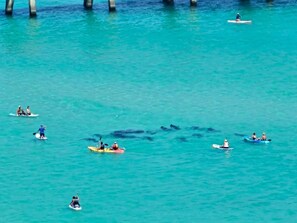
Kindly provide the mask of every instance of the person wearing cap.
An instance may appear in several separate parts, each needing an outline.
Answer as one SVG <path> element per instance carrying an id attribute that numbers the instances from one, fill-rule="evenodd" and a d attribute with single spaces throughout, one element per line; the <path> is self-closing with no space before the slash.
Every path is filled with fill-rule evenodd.
<path id="1" fill-rule="evenodd" d="M 40 138 L 44 138 L 45 136 L 45 131 L 46 127 L 42 125 L 41 125 L 37 132 L 41 133 L 40 134 Z"/>
<path id="2" fill-rule="evenodd" d="M 253 141 L 254 140 L 258 140 L 257 139 L 256 133 L 253 133 L 251 137 Z"/>
<path id="3" fill-rule="evenodd" d="M 267 139 L 265 132 L 263 132 L 261 139 L 262 141 L 266 141 Z"/>
<path id="4" fill-rule="evenodd" d="M 118 142 L 114 142 L 112 146 L 112 149 L 115 150 L 119 149 L 119 147 L 117 143 Z"/>
<path id="5" fill-rule="evenodd" d="M 229 148 L 229 144 L 227 139 L 225 139 L 223 144 L 223 148 Z"/>
<path id="6" fill-rule="evenodd" d="M 236 21 L 240 21 L 241 17 L 239 13 L 237 13 L 236 17 Z"/>
<path id="7" fill-rule="evenodd" d="M 27 115 L 31 115 L 30 107 L 28 106 L 27 105 L 26 114 Z"/>

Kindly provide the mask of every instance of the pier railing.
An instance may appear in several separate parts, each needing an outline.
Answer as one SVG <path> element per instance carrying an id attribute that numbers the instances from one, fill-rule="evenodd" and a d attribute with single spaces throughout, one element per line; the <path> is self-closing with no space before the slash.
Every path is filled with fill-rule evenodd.
<path id="1" fill-rule="evenodd" d="M 36 0 L 29 0 L 29 13 L 30 17 L 34 17 L 37 15 L 36 4 Z M 14 0 L 6 0 L 5 13 L 7 15 L 12 15 L 13 11 Z M 108 0 L 108 8 L 110 12 L 112 12 L 116 11 L 116 4 L 115 0 Z M 83 0 L 83 4 L 85 9 L 92 9 L 93 5 L 93 0 Z M 190 6 L 196 6 L 198 0 L 189 0 L 190 2 Z M 171 4 L 175 1 L 173 0 L 164 0 L 162 1 L 166 4 Z"/>

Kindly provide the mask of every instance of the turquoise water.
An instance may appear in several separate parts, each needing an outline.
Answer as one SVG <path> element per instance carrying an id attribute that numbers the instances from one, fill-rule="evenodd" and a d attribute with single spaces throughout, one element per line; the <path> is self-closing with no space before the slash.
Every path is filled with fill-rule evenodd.
<path id="1" fill-rule="evenodd" d="M 1 161 L 0 196 L 1 222 L 237 222 L 296 222 L 296 185 L 296 140 L 294 136 L 297 130 L 295 119 L 297 107 L 296 73 L 297 63 L 296 15 L 297 11 L 294 2 L 280 1 L 274 3 L 241 1 L 200 2 L 197 8 L 189 8 L 188 1 L 177 1 L 174 7 L 166 7 L 157 0 L 144 3 L 128 1 L 117 2 L 117 13 L 108 14 L 106 1 L 95 1 L 93 11 L 84 11 L 80 1 L 71 0 L 67 3 L 44 1 L 37 4 L 38 19 L 29 19 L 27 4 L 17 0 L 13 17 L 0 16 L 0 85 Z M 115 140 L 127 150 L 123 155 L 105 154 L 95 154 L 88 151 L 87 145 L 97 145 L 93 140 L 99 140 L 94 134 L 101 134 L 105 143 L 112 144 Z M 250 134 L 255 131 L 259 136 L 264 130 L 273 142 L 265 147 L 243 143 L 239 134 Z M 32 112 L 40 114 L 37 119 L 14 118 L 7 115 L 15 111 L 18 105 L 31 106 Z M 114 130 L 135 129 L 151 132 L 135 135 L 136 138 L 118 138 L 110 135 Z M 72 196 L 77 193 L 81 198 L 82 212 L 73 212 L 67 207 Z M 221 144 L 226 136 L 234 150 L 227 153 L 210 149 L 213 143 Z M 36 141 L 32 133 L 36 131 L 40 124 L 47 125 L 47 142 Z M 251 25 L 228 24 L 225 20 L 232 19 L 238 10 L 242 14 L 242 19 L 253 20 Z M 159 126 L 169 127 L 170 123 L 179 126 L 182 130 L 162 131 Z M 190 126 L 198 126 L 203 129 L 193 130 Z"/>

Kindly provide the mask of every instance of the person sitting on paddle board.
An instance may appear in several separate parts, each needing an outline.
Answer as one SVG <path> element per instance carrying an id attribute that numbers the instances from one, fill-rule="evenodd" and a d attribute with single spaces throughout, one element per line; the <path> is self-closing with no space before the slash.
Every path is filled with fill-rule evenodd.
<path id="1" fill-rule="evenodd" d="M 18 106 L 17 111 L 16 109 L 16 113 L 19 117 L 19 115 L 22 115 L 22 110 L 21 106 Z"/>
<path id="2" fill-rule="evenodd" d="M 113 146 L 112 144 L 112 149 L 115 150 L 119 149 L 119 147 L 117 143 L 118 142 L 114 142 Z"/>
<path id="3" fill-rule="evenodd" d="M 72 200 L 70 204 L 71 206 L 75 207 L 75 205 L 76 205 L 80 206 L 79 201 L 79 197 L 78 196 L 74 196 L 73 195 Z"/>
<path id="4" fill-rule="evenodd" d="M 227 140 L 228 139 L 225 139 L 223 144 L 222 148 L 229 148 L 229 144 Z"/>
<path id="5" fill-rule="evenodd" d="M 258 140 L 257 139 L 256 133 L 253 133 L 251 137 L 253 141 L 254 140 Z"/>
<path id="6" fill-rule="evenodd" d="M 237 13 L 236 17 L 236 21 L 240 21 L 241 17 L 239 13 Z"/>
<path id="7" fill-rule="evenodd" d="M 263 132 L 261 139 L 262 141 L 266 141 L 267 139 L 266 134 Z"/>
<path id="8" fill-rule="evenodd" d="M 42 125 L 41 125 L 37 132 L 41 133 L 40 134 L 40 138 L 44 138 L 45 136 L 45 131 L 46 127 Z"/>
<path id="9" fill-rule="evenodd" d="M 30 107 L 28 106 L 27 105 L 26 114 L 27 115 L 31 115 Z"/>

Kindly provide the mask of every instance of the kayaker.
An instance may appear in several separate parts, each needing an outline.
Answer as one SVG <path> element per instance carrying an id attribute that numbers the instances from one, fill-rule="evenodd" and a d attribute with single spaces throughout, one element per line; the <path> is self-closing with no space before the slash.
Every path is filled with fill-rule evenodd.
<path id="1" fill-rule="evenodd" d="M 229 144 L 227 139 L 225 139 L 222 147 L 225 148 L 229 148 Z"/>
<path id="2" fill-rule="evenodd" d="M 239 13 L 237 13 L 236 17 L 236 21 L 240 21 L 241 17 Z"/>
<path id="3" fill-rule="evenodd" d="M 44 138 L 45 136 L 45 131 L 46 127 L 42 125 L 41 125 L 37 132 L 41 133 L 40 134 L 40 138 Z"/>
<path id="4" fill-rule="evenodd" d="M 27 115 L 31 115 L 30 107 L 28 106 L 27 105 L 26 114 Z"/>
<path id="5" fill-rule="evenodd" d="M 119 147 L 117 143 L 118 142 L 114 142 L 112 146 L 112 149 L 115 150 L 119 149 Z"/>
<path id="6" fill-rule="evenodd" d="M 253 133 L 251 137 L 253 141 L 254 140 L 258 140 L 257 139 L 256 133 Z"/>
<path id="7" fill-rule="evenodd" d="M 100 140 L 100 144 L 99 148 L 100 150 L 104 150 L 105 147 L 103 142 Z"/>
<path id="8" fill-rule="evenodd" d="M 261 139 L 262 141 L 266 141 L 267 139 L 265 132 L 263 132 Z"/>

